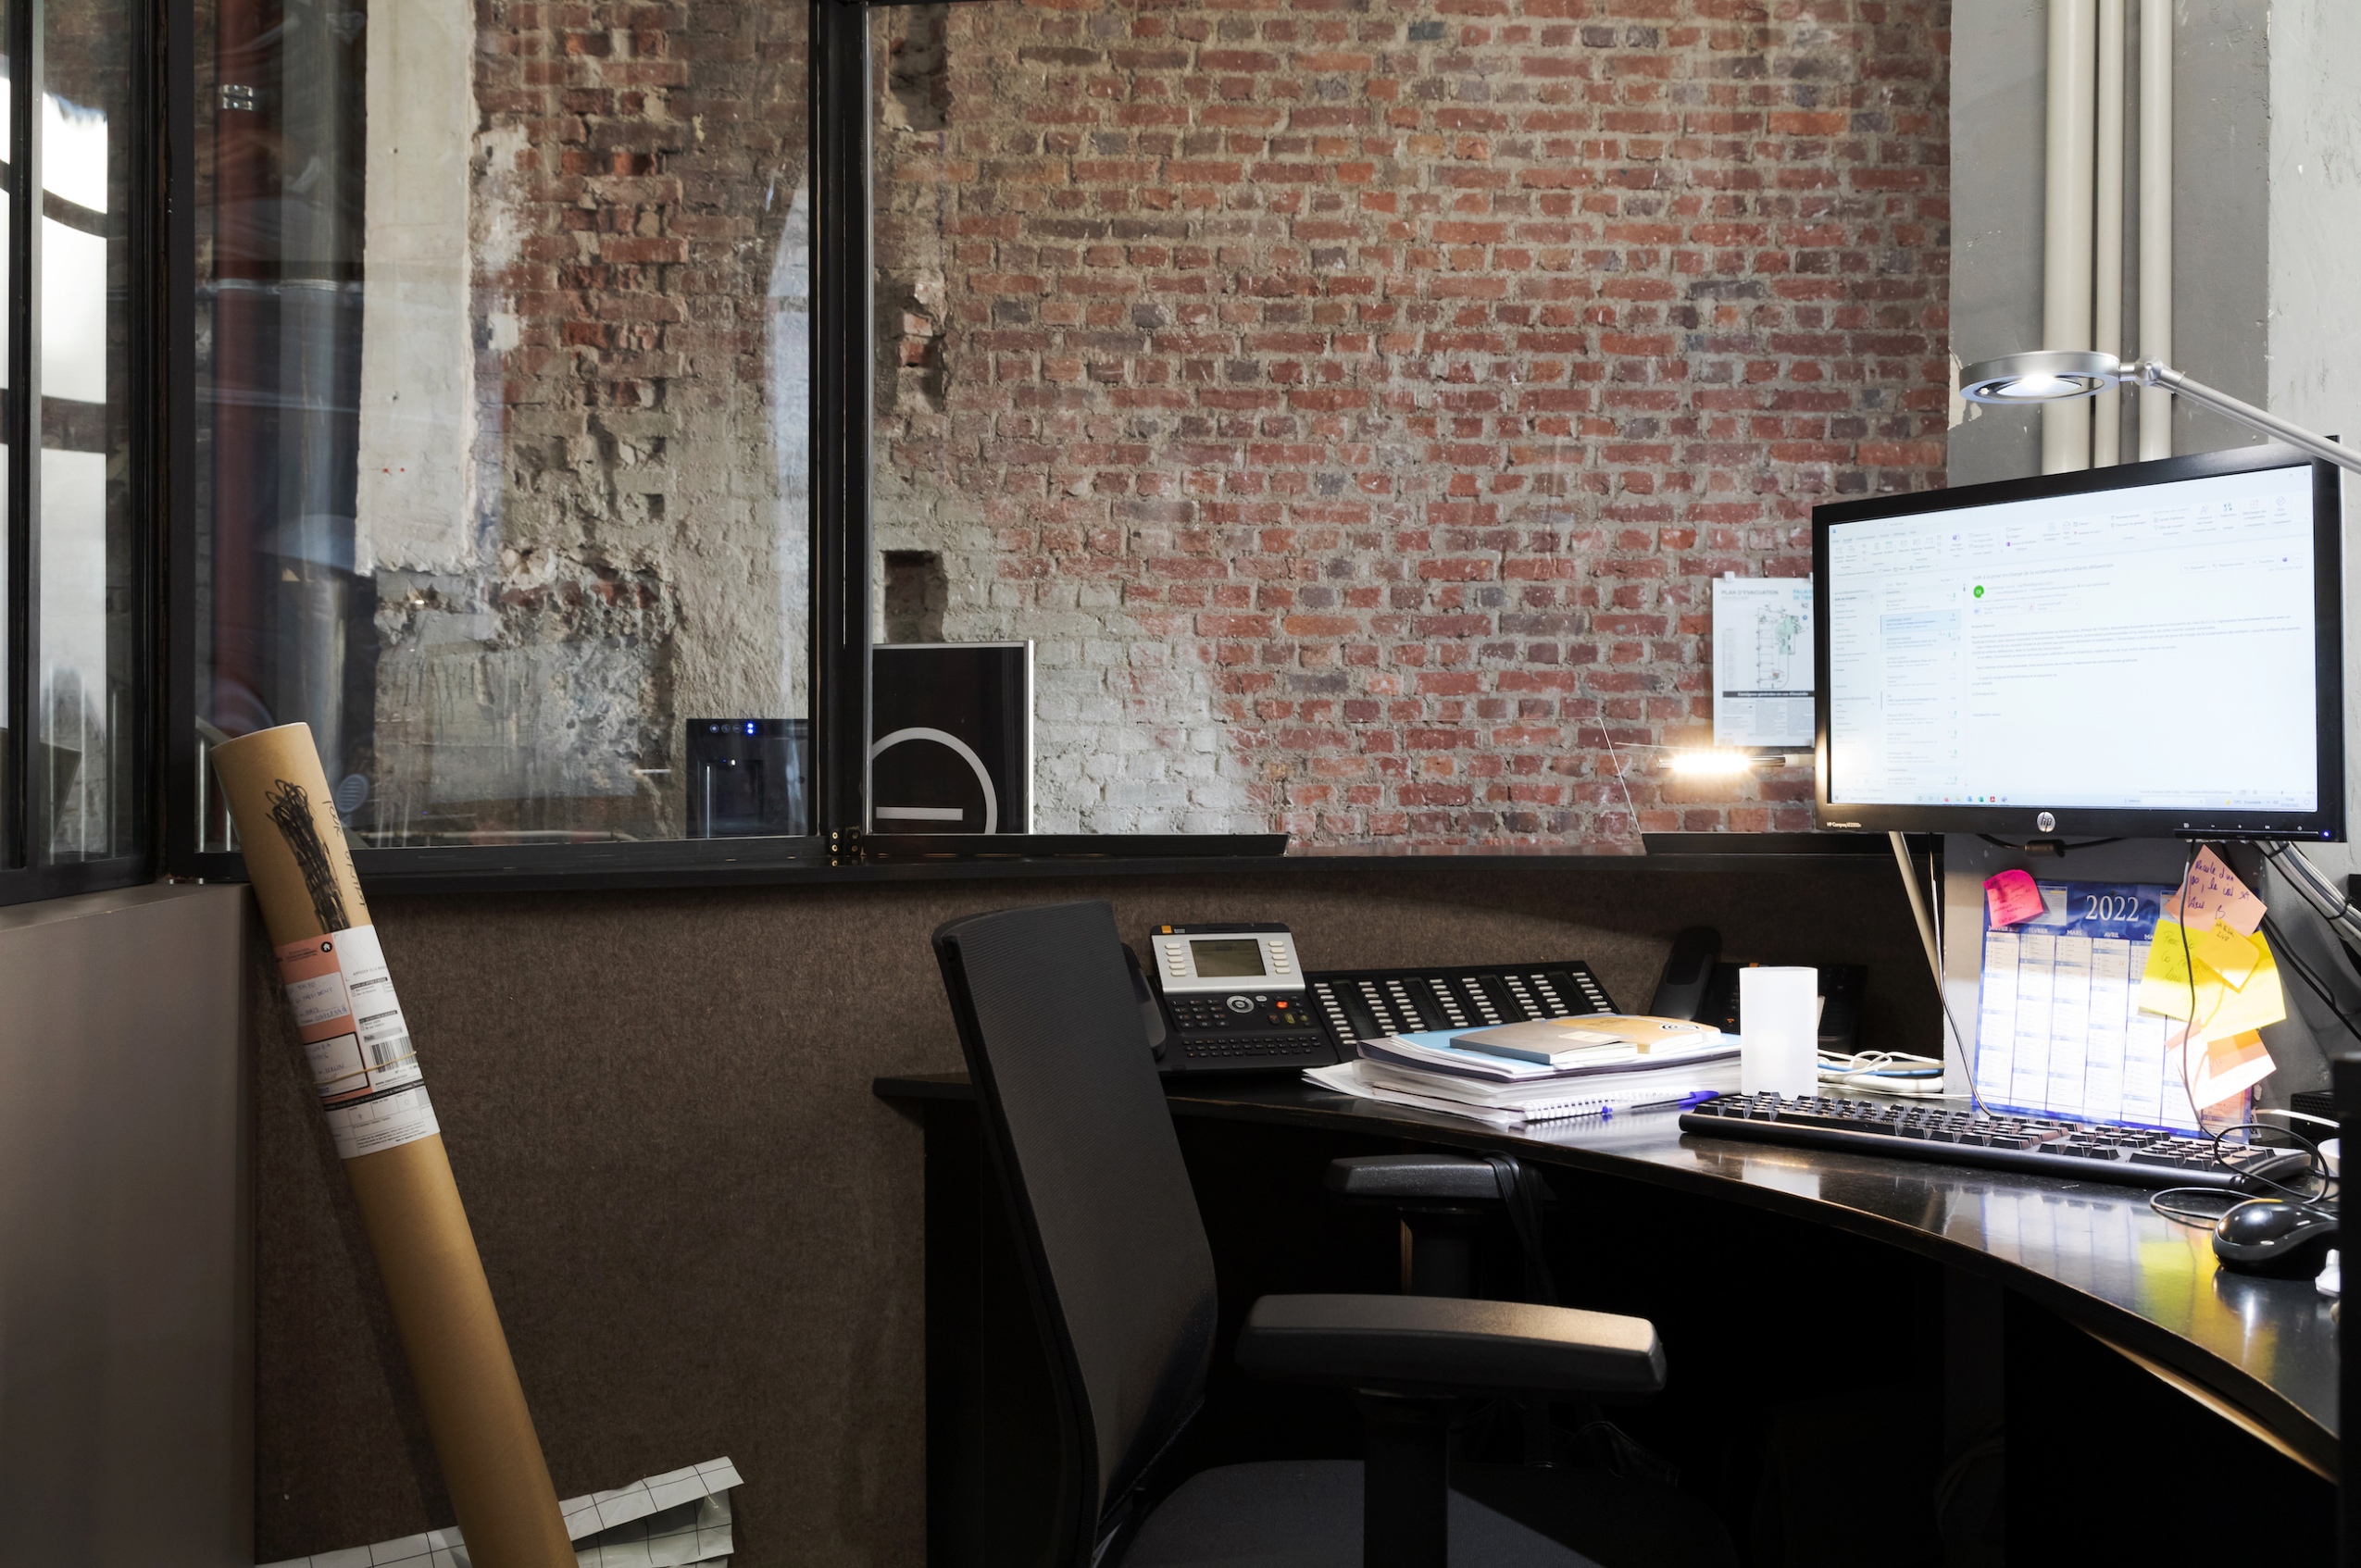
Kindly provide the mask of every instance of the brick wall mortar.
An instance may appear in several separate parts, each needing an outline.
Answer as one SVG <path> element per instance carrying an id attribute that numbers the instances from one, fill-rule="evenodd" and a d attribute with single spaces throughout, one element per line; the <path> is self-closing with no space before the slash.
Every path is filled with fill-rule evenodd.
<path id="1" fill-rule="evenodd" d="M 1661 777 L 1645 749 L 1709 740 L 1710 579 L 1806 572 L 1815 501 L 1943 482 L 1947 243 L 1946 0 L 1833 0 L 1804 9 L 1729 0 L 1425 0 L 1403 6 L 996 0 L 879 13 L 879 546 L 941 552 L 949 585 L 945 636 L 1039 640 L 1043 827 L 1102 830 L 1283 827 L 1312 841 L 1624 843 L 1645 831 L 1806 828 L 1810 783 L 1800 772 L 1688 787 Z"/>

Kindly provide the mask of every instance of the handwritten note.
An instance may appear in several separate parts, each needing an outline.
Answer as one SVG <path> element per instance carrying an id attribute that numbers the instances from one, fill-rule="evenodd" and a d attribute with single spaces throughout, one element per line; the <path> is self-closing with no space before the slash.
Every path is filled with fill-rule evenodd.
<path id="1" fill-rule="evenodd" d="M 1984 883 L 1991 926 L 1997 927 L 2014 926 L 2042 915 L 2046 908 L 2041 890 L 2033 877 L 2024 870 L 2013 869 L 1998 873 Z"/>
<path id="2" fill-rule="evenodd" d="M 2242 989 L 2268 952 L 2267 941 L 2259 935 L 2242 935 L 2218 920 L 2210 930 L 2193 940 L 2192 953 L 2195 958 L 2217 972 L 2232 989 Z"/>
<path id="3" fill-rule="evenodd" d="M 2217 920 L 2241 935 L 2253 935 L 2267 912 L 2266 906 L 2208 847 L 2200 851 L 2180 889 L 2164 905 L 2165 915 L 2189 926 L 2193 931 L 2208 930 Z"/>
<path id="4" fill-rule="evenodd" d="M 2258 963 L 2242 988 L 2225 989 L 2217 1006 L 2203 1018 L 2199 1033 L 2210 1041 L 2283 1021 L 2287 1015 L 2285 996 L 2275 961 L 2267 942 L 2257 937 Z"/>

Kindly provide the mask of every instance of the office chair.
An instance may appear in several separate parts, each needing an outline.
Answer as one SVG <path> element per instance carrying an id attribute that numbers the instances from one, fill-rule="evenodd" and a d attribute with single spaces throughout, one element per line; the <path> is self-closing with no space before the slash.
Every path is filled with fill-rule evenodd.
<path id="1" fill-rule="evenodd" d="M 1217 1324 L 1212 1258 L 1131 992 L 1109 905 L 1090 902 L 1016 910 L 951 921 L 932 940 L 978 1097 L 984 1144 L 1006 1198 L 1050 1367 L 1062 1438 L 1061 1496 L 1045 1560 L 1063 1568 L 1211 1568 L 1225 1562 L 1307 1568 L 1581 1567 L 1588 1560 L 1447 1487 L 1446 1437 L 1455 1400 L 1507 1395 L 1636 1396 L 1661 1389 L 1665 1363 L 1652 1325 L 1642 1319 L 1525 1304 L 1405 1296 L 1265 1296 L 1248 1313 L 1234 1355 L 1249 1374 L 1353 1389 L 1364 1420 L 1365 1461 L 1228 1465 L 1184 1478 L 1172 1474 L 1176 1441 L 1203 1400 Z"/>
<path id="2" fill-rule="evenodd" d="M 1329 1163 L 1325 1188 L 1346 1201 L 1393 1207 L 1404 1233 L 1402 1294 L 1463 1298 L 1473 1294 L 1475 1238 L 1495 1205 L 1506 1211 L 1523 1253 L 1527 1296 L 1543 1304 L 1556 1304 L 1555 1284 L 1550 1276 L 1540 1229 L 1540 1205 L 1555 1199 L 1540 1173 L 1504 1154 L 1483 1157 L 1425 1153 L 1340 1157 Z"/>

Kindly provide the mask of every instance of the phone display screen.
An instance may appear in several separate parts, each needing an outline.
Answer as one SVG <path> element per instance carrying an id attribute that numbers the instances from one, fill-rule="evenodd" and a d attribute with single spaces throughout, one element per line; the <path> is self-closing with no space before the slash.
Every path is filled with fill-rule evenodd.
<path id="1" fill-rule="evenodd" d="M 1251 938 L 1205 940 L 1192 940 L 1190 944 L 1197 976 L 1204 978 L 1257 977 L 1266 973 L 1258 942 Z"/>

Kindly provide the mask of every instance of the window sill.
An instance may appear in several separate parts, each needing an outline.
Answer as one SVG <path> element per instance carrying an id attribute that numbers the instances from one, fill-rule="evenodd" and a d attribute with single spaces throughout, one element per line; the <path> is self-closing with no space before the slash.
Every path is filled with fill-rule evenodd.
<path id="1" fill-rule="evenodd" d="M 1343 846 L 1289 852 L 1176 853 L 1160 836 L 1106 836 L 1104 850 L 1081 848 L 1072 837 L 1044 836 L 991 853 L 946 853 L 894 835 L 865 860 L 832 864 L 819 840 L 704 840 L 660 842 L 356 851 L 354 860 L 366 890 L 374 895 L 742 887 L 944 880 L 1051 879 L 1108 877 L 1288 877 L 1312 871 L 1596 873 L 1785 872 L 1801 868 L 1891 876 L 1893 869 L 1884 836 L 1846 834 L 1646 835 L 1642 854 L 1513 847 L 1388 851 Z M 205 880 L 244 880 L 244 862 L 235 854 L 213 853 L 175 871 Z M 1279 836 L 1239 836 L 1228 841 L 1248 851 L 1271 844 Z"/>

